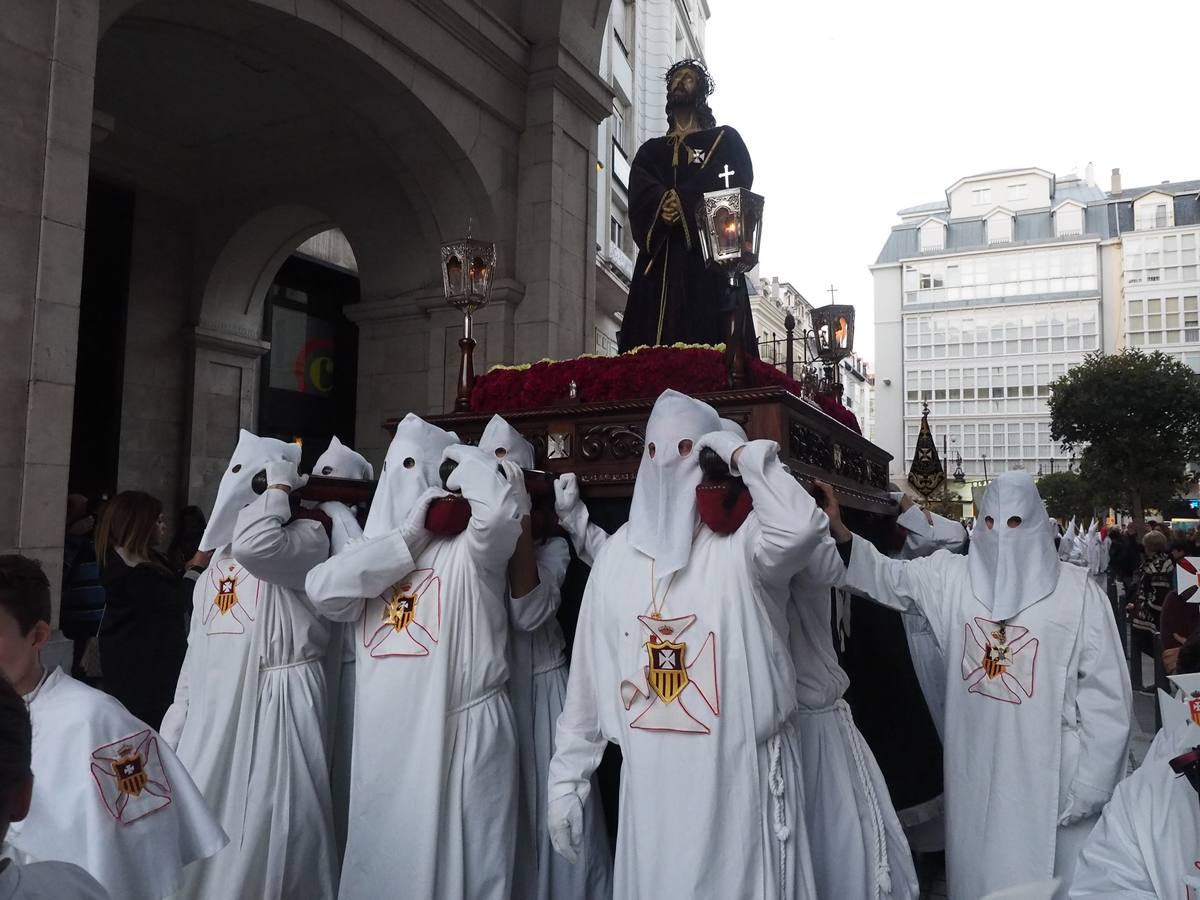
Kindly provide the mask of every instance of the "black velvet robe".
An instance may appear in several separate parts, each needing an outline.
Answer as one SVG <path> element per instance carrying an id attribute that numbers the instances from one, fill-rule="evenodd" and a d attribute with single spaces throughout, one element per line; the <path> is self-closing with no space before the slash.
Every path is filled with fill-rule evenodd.
<path id="1" fill-rule="evenodd" d="M 727 187 L 752 188 L 753 172 L 750 156 L 736 129 L 726 126 L 693 133 L 677 144 L 670 136 L 646 140 L 633 159 L 629 189 L 631 229 L 639 250 L 620 333 L 619 350 L 623 352 L 641 345 L 670 344 L 678 342 L 716 344 L 726 339 L 721 312 L 728 280 L 721 272 L 706 268 L 700 251 L 695 212 L 704 192 L 726 188 L 726 180 L 718 176 L 727 166 L 733 173 Z M 749 354 L 758 355 L 744 276 L 737 291 L 736 304 L 742 319 L 743 341 Z M 659 217 L 665 194 L 673 187 L 681 199 L 682 218 L 670 226 Z"/>

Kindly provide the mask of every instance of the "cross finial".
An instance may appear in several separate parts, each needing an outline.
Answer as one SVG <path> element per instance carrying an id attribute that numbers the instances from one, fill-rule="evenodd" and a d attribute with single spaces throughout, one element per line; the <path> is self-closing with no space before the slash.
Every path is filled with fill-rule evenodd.
<path id="1" fill-rule="evenodd" d="M 832 283 L 831 284 L 827 291 L 831 294 L 831 304 L 835 303 L 835 297 L 836 289 Z"/>
<path id="2" fill-rule="evenodd" d="M 726 163 L 722 172 L 718 173 L 717 177 L 723 179 L 725 188 L 728 189 L 730 186 L 729 182 L 730 178 L 736 174 L 735 170 L 730 169 L 727 163 Z"/>

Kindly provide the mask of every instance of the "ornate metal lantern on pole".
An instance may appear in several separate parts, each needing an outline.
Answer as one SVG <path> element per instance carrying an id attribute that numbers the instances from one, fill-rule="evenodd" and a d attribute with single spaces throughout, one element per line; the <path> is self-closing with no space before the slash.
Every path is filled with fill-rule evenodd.
<path id="1" fill-rule="evenodd" d="M 814 308 L 812 312 L 813 331 L 817 346 L 817 355 L 823 362 L 825 368 L 826 390 L 830 389 L 835 382 L 841 380 L 835 375 L 839 361 L 852 353 L 854 344 L 855 310 L 851 304 L 831 304 L 826 306 Z"/>
<path id="2" fill-rule="evenodd" d="M 757 265 L 760 248 L 764 197 L 743 188 L 732 188 L 704 193 L 695 213 L 702 255 L 706 264 L 721 269 L 728 280 L 722 311 L 725 319 L 726 365 L 730 387 L 740 387 L 746 384 L 743 329 L 738 301 L 738 289 L 742 274 Z"/>
<path id="3" fill-rule="evenodd" d="M 450 306 L 464 313 L 464 335 L 459 341 L 461 354 L 455 405 L 456 413 L 470 410 L 470 397 L 474 382 L 473 353 L 476 343 L 472 335 L 472 315 L 488 304 L 496 259 L 495 243 L 472 239 L 469 227 L 467 237 L 441 244 L 441 265 L 445 299 Z"/>

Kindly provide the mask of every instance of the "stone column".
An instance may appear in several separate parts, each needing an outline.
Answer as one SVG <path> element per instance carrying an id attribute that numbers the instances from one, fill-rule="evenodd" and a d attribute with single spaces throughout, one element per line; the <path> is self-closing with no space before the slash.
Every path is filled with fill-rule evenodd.
<path id="1" fill-rule="evenodd" d="M 521 137 L 518 184 L 517 279 L 525 285 L 525 295 L 515 314 L 515 361 L 527 361 L 547 356 L 558 359 L 576 356 L 593 346 L 595 286 L 595 185 L 597 124 L 611 112 L 611 91 L 558 42 L 549 40 L 534 46 L 527 92 L 526 127 Z"/>
<path id="2" fill-rule="evenodd" d="M 5 432 L 0 437 L 0 551 L 17 551 L 40 560 L 50 578 L 55 621 L 59 604 L 66 495 L 68 479 L 91 128 L 98 11 L 96 0 L 6 0 L 0 19 L 0 260 L 0 356 L 0 405 Z"/>

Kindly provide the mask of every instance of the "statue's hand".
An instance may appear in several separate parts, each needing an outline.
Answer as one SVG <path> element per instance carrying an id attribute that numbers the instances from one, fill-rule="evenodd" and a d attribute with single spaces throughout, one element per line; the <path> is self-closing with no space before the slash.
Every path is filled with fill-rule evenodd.
<path id="1" fill-rule="evenodd" d="M 668 191 L 665 197 L 661 212 L 661 217 L 663 221 L 669 224 L 673 224 L 681 218 L 681 202 L 676 192 L 673 189 Z"/>

